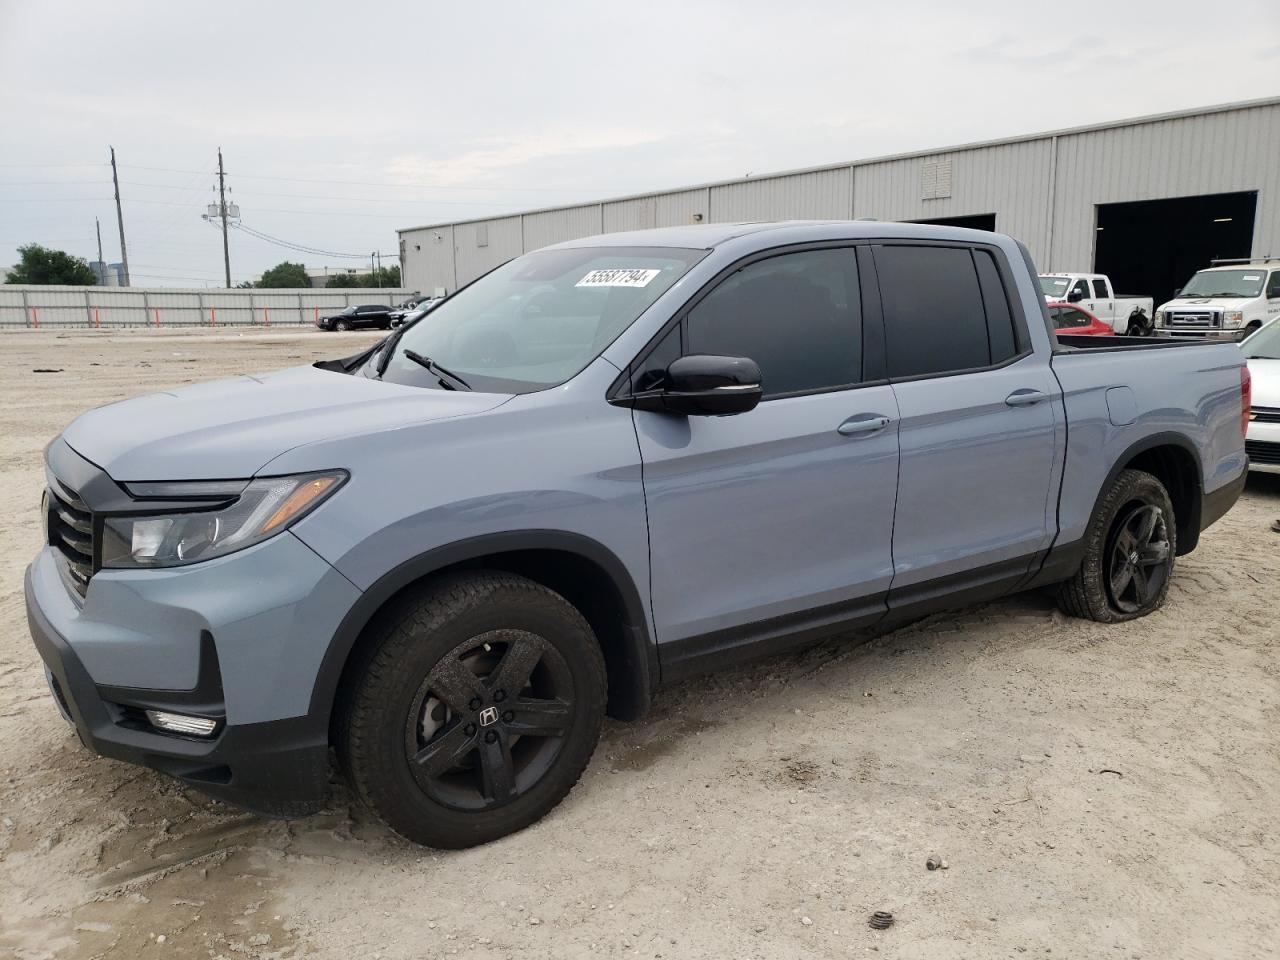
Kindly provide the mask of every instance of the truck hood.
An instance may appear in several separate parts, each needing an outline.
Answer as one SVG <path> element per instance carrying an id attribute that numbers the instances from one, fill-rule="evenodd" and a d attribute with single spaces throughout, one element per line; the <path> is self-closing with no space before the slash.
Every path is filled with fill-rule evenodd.
<path id="1" fill-rule="evenodd" d="M 1256 304 L 1259 298 L 1230 298 L 1204 298 L 1196 297 L 1194 298 L 1181 298 L 1172 300 L 1160 305 L 1159 310 L 1182 309 L 1196 310 L 1204 308 L 1228 310 L 1245 310 L 1248 306 Z"/>
<path id="2" fill-rule="evenodd" d="M 1249 358 L 1247 362 L 1251 377 L 1251 402 L 1253 406 L 1259 407 L 1280 408 L 1280 360 L 1257 358 Z"/>
<path id="3" fill-rule="evenodd" d="M 89 412 L 74 420 L 62 437 L 75 450 L 120 482 L 248 478 L 286 450 L 316 441 L 397 428 L 428 421 L 479 413 L 505 403 L 509 395 L 445 391 L 394 384 L 303 366 L 268 374 L 224 379 L 122 401 Z"/>

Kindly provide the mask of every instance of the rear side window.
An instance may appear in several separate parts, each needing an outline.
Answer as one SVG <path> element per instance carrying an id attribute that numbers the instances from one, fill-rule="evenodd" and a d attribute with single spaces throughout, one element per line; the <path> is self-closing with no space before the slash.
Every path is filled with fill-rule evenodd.
<path id="1" fill-rule="evenodd" d="M 854 250 L 848 248 L 791 253 L 752 263 L 726 278 L 691 310 L 687 316 L 685 353 L 749 357 L 760 366 L 765 397 L 835 388 L 859 383 L 862 372 L 861 298 Z"/>
<path id="2" fill-rule="evenodd" d="M 965 247 L 893 246 L 878 247 L 875 259 L 884 311 L 888 371 L 891 378 L 923 376 L 989 366 L 993 361 L 987 315 L 973 255 Z M 1007 343 L 1001 343 L 1000 352 L 1012 355 L 1012 328 L 1010 322 Z M 993 303 L 993 315 L 998 311 L 997 303 Z M 1002 303 L 1007 318 L 1008 303 Z"/>
<path id="3" fill-rule="evenodd" d="M 1109 299 L 1109 295 L 1105 279 L 1096 278 L 1092 280 L 1095 299 Z"/>

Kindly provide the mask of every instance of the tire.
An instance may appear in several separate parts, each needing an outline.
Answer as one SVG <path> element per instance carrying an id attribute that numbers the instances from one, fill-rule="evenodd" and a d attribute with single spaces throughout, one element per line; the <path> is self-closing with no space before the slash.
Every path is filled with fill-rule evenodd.
<path id="1" fill-rule="evenodd" d="M 1085 535 L 1085 552 L 1079 571 L 1060 586 L 1057 599 L 1061 609 L 1069 615 L 1106 623 L 1123 622 L 1147 615 L 1162 606 L 1171 581 L 1176 554 L 1176 518 L 1167 490 L 1155 476 L 1140 470 L 1125 469 L 1116 477 L 1096 508 Z"/>
<path id="2" fill-rule="evenodd" d="M 412 842 L 450 850 L 485 843 L 529 826 L 555 807 L 578 782 L 596 746 L 606 706 L 606 671 L 598 640 L 581 614 L 560 595 L 521 576 L 495 572 L 453 577 L 437 582 L 375 622 L 377 634 L 344 691 L 335 743 L 341 767 L 357 796 L 394 831 Z"/>
<path id="3" fill-rule="evenodd" d="M 338 332 L 347 332 L 350 328 L 350 324 L 344 320 L 338 320 L 333 325 L 333 329 Z"/>
<path id="4" fill-rule="evenodd" d="M 1152 327 L 1149 320 L 1142 313 L 1137 313 L 1130 316 L 1126 333 L 1127 336 L 1147 336 L 1152 332 Z"/>

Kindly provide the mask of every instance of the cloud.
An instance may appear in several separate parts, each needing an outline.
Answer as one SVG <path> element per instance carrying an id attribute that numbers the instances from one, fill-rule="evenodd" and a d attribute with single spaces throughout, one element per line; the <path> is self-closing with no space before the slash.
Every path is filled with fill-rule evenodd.
<path id="1" fill-rule="evenodd" d="M 586 131 L 548 131 L 527 137 L 477 141 L 467 151 L 443 158 L 433 158 L 410 154 L 393 157 L 386 167 L 387 176 L 403 184 L 426 183 L 451 186 L 482 185 L 538 161 L 584 157 L 590 154 L 634 149 L 660 143 L 667 139 L 667 134 L 643 129 L 605 128 Z"/>

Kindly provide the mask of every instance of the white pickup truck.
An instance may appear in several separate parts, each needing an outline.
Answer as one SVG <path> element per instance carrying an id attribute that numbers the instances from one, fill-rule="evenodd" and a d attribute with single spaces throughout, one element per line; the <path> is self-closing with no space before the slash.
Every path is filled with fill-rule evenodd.
<path id="1" fill-rule="evenodd" d="M 1107 275 L 1088 273 L 1052 273 L 1038 276 L 1041 289 L 1047 302 L 1068 302 L 1080 305 L 1122 335 L 1147 336 L 1153 331 L 1154 302 L 1152 297 L 1116 294 Z"/>
<path id="2" fill-rule="evenodd" d="M 1263 258 L 1250 260 L 1214 260 L 1211 267 L 1197 272 L 1172 300 L 1161 305 L 1156 314 L 1156 334 L 1161 337 L 1240 340 L 1252 334 L 1273 318 L 1280 316 L 1280 259 Z"/>

